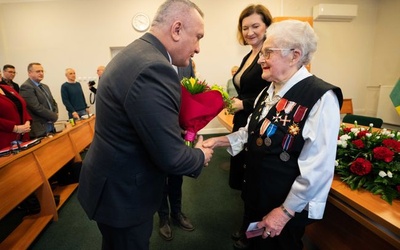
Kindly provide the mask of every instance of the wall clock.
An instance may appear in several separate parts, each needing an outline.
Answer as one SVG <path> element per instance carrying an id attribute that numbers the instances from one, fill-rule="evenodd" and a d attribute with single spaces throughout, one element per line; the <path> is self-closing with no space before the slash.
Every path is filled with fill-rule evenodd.
<path id="1" fill-rule="evenodd" d="M 140 32 L 143 32 L 147 30 L 150 26 L 150 19 L 148 15 L 144 13 L 138 13 L 134 15 L 132 19 L 132 27 L 136 30 Z"/>

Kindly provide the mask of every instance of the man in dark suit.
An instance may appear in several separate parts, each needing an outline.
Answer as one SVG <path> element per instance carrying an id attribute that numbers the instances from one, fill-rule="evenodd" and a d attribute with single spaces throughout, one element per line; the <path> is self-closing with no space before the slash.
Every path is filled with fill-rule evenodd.
<path id="1" fill-rule="evenodd" d="M 41 83 L 44 77 L 44 71 L 42 65 L 35 62 L 28 65 L 28 74 L 29 78 L 21 85 L 20 90 L 20 94 L 25 100 L 27 104 L 27 108 L 32 118 L 30 137 L 35 138 L 42 137 L 54 132 L 54 122 L 56 122 L 58 118 L 58 106 L 54 99 L 52 95 L 49 87 L 45 84 Z"/>
<path id="2" fill-rule="evenodd" d="M 159 219 L 159 233 L 161 237 L 165 240 L 169 241 L 173 239 L 172 231 L 170 225 L 170 220 L 169 215 L 173 219 L 176 224 L 182 229 L 189 232 L 195 229 L 188 217 L 182 212 L 182 192 L 183 176 L 179 175 L 169 174 L 165 181 L 164 194 L 160 207 L 158 211 Z M 191 77 L 196 78 L 193 66 L 194 62 L 191 59 L 189 65 L 186 67 L 177 67 L 178 75 L 180 80 L 185 77 L 189 78 Z"/>
<path id="3" fill-rule="evenodd" d="M 186 0 L 168 0 L 161 5 L 152 22 L 150 31 L 126 47 L 113 58 L 104 71 L 97 90 L 95 136 L 83 163 L 78 190 L 78 198 L 89 218 L 95 220 L 103 237 L 102 249 L 149 249 L 149 240 L 152 232 L 153 216 L 159 207 L 162 199 L 165 178 L 167 174 L 186 175 L 193 177 L 198 177 L 204 166 L 210 161 L 213 151 L 202 147 L 202 136 L 193 149 L 184 145 L 179 124 L 179 114 L 181 95 L 181 87 L 177 73 L 173 66 L 184 67 L 188 65 L 191 57 L 200 50 L 198 41 L 204 36 L 204 24 L 202 11 L 194 4 Z"/>

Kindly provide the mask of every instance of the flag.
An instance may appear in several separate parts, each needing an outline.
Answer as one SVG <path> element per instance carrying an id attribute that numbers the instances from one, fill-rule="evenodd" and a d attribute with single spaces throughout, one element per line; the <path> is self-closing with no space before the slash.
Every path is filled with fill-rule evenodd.
<path id="1" fill-rule="evenodd" d="M 399 79 L 393 89 L 390 94 L 390 98 L 393 104 L 396 109 L 397 112 L 400 116 L 400 79 Z"/>

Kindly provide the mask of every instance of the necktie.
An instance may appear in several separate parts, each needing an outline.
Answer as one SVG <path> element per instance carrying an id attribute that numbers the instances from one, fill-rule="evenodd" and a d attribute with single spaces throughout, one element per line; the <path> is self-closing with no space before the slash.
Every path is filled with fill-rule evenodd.
<path id="1" fill-rule="evenodd" d="M 51 99 L 49 94 L 44 88 L 42 84 L 40 84 L 38 85 L 40 89 L 44 92 L 46 100 L 48 104 L 50 110 L 53 111 L 53 106 L 51 104 L 50 99 Z"/>

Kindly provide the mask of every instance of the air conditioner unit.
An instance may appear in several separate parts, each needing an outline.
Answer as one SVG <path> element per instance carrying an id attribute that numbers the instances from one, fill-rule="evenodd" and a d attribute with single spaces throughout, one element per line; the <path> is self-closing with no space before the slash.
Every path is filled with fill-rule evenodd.
<path id="1" fill-rule="evenodd" d="M 345 21 L 350 21 L 355 17 L 357 16 L 357 10 L 358 6 L 356 5 L 342 4 L 318 4 L 313 7 L 313 17 L 315 21 L 332 21 L 336 22 Z"/>

